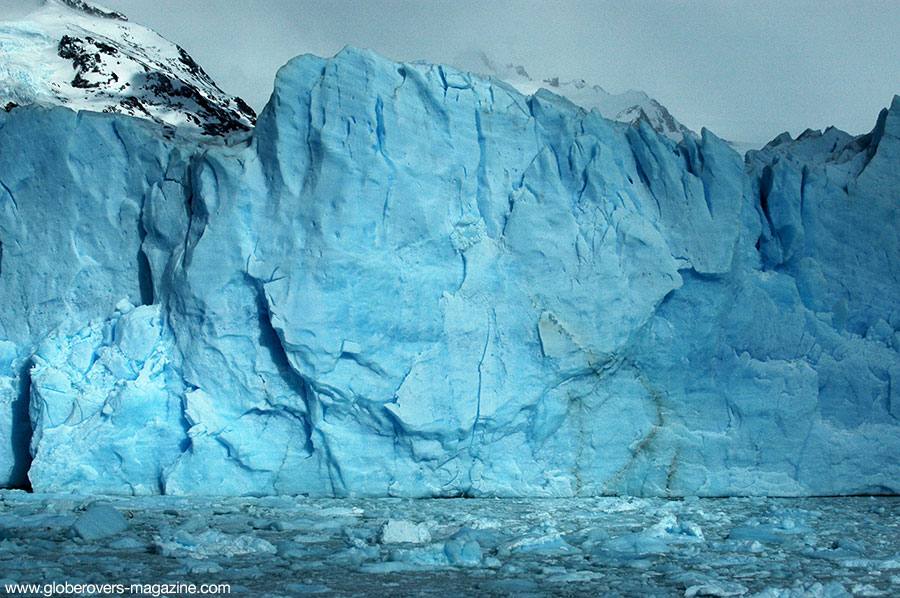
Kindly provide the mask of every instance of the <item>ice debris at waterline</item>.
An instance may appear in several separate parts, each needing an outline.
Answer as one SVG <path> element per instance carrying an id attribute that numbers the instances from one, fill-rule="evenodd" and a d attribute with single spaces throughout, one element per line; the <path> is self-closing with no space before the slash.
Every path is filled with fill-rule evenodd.
<path id="1" fill-rule="evenodd" d="M 611 122 L 543 90 L 528 98 L 507 86 L 437 65 L 396 63 L 350 47 L 331 59 L 302 55 L 283 67 L 250 140 L 241 147 L 202 146 L 163 138 L 160 127 L 127 116 L 20 107 L 0 116 L 0 357 L 2 481 L 39 490 L 124 494 L 289 494 L 383 496 L 781 495 L 894 493 L 900 490 L 900 203 L 900 97 L 881 114 L 872 133 L 855 138 L 834 130 L 778 140 L 743 160 L 709 131 L 678 146 L 645 126 Z"/>
<path id="2" fill-rule="evenodd" d="M 260 598 L 312 595 L 335 597 L 364 596 L 465 596 L 494 597 L 595 596 L 607 598 L 683 598 L 687 597 L 808 598 L 892 597 L 900 594 L 900 544 L 897 533 L 900 499 L 895 497 L 686 499 L 632 498 L 407 500 L 403 499 L 321 499 L 286 497 L 110 497 L 100 506 L 90 497 L 0 491 L 0 587 L 67 581 L 72 584 L 148 584 L 153 583 L 214 584 L 231 589 L 215 594 Z M 69 530 L 99 509 L 112 511 L 124 526 L 84 540 Z"/>

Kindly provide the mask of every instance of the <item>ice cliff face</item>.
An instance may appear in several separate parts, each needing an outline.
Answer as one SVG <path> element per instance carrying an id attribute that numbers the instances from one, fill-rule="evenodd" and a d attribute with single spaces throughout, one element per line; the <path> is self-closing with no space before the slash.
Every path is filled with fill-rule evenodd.
<path id="1" fill-rule="evenodd" d="M 34 104 L 49 106 L 64 105 L 73 109 L 128 114 L 178 128 L 181 132 L 216 138 L 231 133 L 245 133 L 254 125 L 255 113 L 242 100 L 226 95 L 184 50 L 149 29 L 129 22 L 124 15 L 93 6 L 79 0 L 23 0 L 23 14 L 12 20 L 0 22 L 0 107 L 9 110 L 16 106 Z"/>
<path id="2" fill-rule="evenodd" d="M 644 124 L 614 123 L 543 90 L 531 97 L 446 67 L 392 62 L 350 47 L 331 59 L 302 56 L 283 67 L 249 144 L 241 147 L 201 147 L 161 137 L 158 126 L 126 117 L 34 108 L 12 110 L 0 127 L 0 297 L 1 478 L 22 484 L 26 471 L 34 489 L 127 493 L 382 495 L 420 496 L 833 494 L 900 491 L 898 248 L 897 165 L 900 154 L 900 98 L 881 116 L 873 133 L 857 139 L 832 131 L 772 145 L 743 161 L 709 131 L 678 146 Z"/>

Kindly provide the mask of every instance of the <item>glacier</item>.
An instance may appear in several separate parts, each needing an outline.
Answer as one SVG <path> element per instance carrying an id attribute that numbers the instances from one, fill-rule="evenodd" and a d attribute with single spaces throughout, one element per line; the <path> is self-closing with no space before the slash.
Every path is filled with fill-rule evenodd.
<path id="1" fill-rule="evenodd" d="M 349 46 L 331 59 L 301 55 L 279 70 L 273 94 L 248 140 L 227 146 L 204 143 L 129 116 L 21 106 L 0 117 L 0 483 L 48 493 L 367 496 L 667 496 L 896 494 L 900 489 L 900 242 L 900 177 L 900 97 L 880 115 L 871 134 L 854 137 L 832 129 L 779 138 L 744 159 L 708 130 L 677 145 L 640 121 L 635 126 L 609 121 L 545 90 L 526 97 L 511 87 L 444 66 L 395 62 Z"/>

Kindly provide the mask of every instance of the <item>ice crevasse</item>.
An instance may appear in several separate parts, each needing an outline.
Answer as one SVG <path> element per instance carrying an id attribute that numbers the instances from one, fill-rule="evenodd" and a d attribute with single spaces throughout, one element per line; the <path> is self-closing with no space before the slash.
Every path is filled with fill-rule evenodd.
<path id="1" fill-rule="evenodd" d="M 59 109 L 17 108 L 0 119 L 0 482 L 41 490 L 109 493 L 365 495 L 369 496 L 800 495 L 900 492 L 900 176 L 900 98 L 882 113 L 870 135 L 853 137 L 832 129 L 779 139 L 745 160 L 709 131 L 676 145 L 648 128 L 608 121 L 544 90 L 526 98 L 506 85 L 437 65 L 398 63 L 349 47 L 331 59 L 302 55 L 280 69 L 273 94 L 249 141 L 231 147 L 166 137 L 157 126 L 134 118 Z"/>

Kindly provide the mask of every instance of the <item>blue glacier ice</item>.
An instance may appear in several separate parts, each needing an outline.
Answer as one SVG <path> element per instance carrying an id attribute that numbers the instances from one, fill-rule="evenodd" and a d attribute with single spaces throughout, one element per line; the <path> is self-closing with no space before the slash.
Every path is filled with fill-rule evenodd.
<path id="1" fill-rule="evenodd" d="M 873 133 L 855 138 L 833 129 L 780 138 L 744 159 L 708 130 L 677 145 L 646 126 L 614 123 L 543 90 L 527 98 L 503 83 L 431 64 L 396 64 L 368 51 L 348 48 L 330 59 L 301 55 L 279 70 L 273 94 L 249 140 L 233 145 L 198 145 L 134 118 L 59 109 L 19 108 L 1 117 L 0 138 L 0 480 L 41 490 L 141 494 L 285 494 L 387 496 L 785 495 L 900 492 L 900 175 L 900 97 L 879 116 Z"/>

